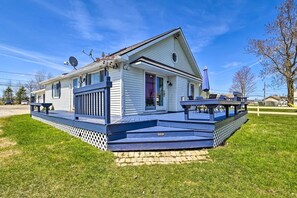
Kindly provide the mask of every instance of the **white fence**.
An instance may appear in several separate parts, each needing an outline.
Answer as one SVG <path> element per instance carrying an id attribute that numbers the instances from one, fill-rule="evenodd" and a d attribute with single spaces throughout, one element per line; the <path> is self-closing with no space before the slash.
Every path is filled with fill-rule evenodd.
<path id="1" fill-rule="evenodd" d="M 289 107 L 275 107 L 259 106 L 248 106 L 248 113 L 253 113 L 258 115 L 259 116 L 261 114 L 278 115 L 297 115 L 297 108 Z M 269 109 L 274 110 L 278 110 L 280 111 L 261 111 L 261 109 Z M 292 111 L 296 110 L 296 112 L 287 112 L 283 111 L 283 113 L 281 110 L 294 110 Z M 254 109 L 252 110 L 249 109 Z"/>

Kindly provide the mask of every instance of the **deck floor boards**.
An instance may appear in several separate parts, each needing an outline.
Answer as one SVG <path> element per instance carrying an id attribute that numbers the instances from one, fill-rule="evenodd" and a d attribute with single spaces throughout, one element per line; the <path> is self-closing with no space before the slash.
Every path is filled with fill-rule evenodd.
<path id="1" fill-rule="evenodd" d="M 209 114 L 207 113 L 201 113 L 193 111 L 192 112 L 191 110 L 190 115 L 191 120 L 185 120 L 184 118 L 184 114 L 183 112 L 171 113 L 158 114 L 146 115 L 134 115 L 122 116 L 124 117 L 112 115 L 111 118 L 111 124 L 117 124 L 134 122 L 138 122 L 151 120 L 155 120 L 176 121 L 184 121 L 199 122 L 203 121 L 208 122 L 209 120 Z M 57 110 L 53 111 L 50 111 L 48 115 L 48 116 L 62 118 L 70 120 L 74 120 L 74 113 L 72 112 Z M 78 121 L 87 122 L 98 124 L 104 124 L 105 121 L 102 119 L 94 118 L 90 118 L 80 117 Z M 215 121 L 221 120 L 221 119 L 225 118 L 225 112 L 216 112 L 215 115 Z M 232 117 L 232 110 L 230 113 Z"/>

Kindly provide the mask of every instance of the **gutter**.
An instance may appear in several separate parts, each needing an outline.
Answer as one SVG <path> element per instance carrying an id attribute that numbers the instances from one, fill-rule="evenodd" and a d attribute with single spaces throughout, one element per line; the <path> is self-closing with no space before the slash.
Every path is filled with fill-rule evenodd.
<path id="1" fill-rule="evenodd" d="M 44 85 L 55 82 L 62 79 L 77 77 L 84 74 L 95 71 L 101 69 L 105 67 L 104 62 L 105 64 L 105 60 L 102 60 L 98 61 L 91 63 L 76 70 L 71 71 L 70 73 L 58 76 L 55 77 L 44 81 L 40 82 L 41 85 Z M 114 62 L 119 63 L 125 61 L 127 57 L 117 56 L 113 59 Z"/>

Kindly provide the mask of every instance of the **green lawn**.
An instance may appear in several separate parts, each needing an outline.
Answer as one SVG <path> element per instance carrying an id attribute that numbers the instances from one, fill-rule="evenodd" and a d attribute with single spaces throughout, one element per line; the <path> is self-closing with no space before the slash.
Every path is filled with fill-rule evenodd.
<path id="1" fill-rule="evenodd" d="M 161 165 L 130 167 L 117 167 L 114 162 L 114 155 L 110 152 L 103 152 L 63 132 L 34 120 L 27 115 L 23 115 L 0 119 L 1 129 L 0 138 L 16 142 L 18 144 L 7 147 L 0 146 L 0 197 L 297 197 L 297 117 L 289 116 L 249 115 L 249 121 L 228 140 L 225 146 L 210 150 L 210 155 L 212 162 L 177 165 Z M 12 156 L 7 156 L 8 151 L 14 151 Z"/>

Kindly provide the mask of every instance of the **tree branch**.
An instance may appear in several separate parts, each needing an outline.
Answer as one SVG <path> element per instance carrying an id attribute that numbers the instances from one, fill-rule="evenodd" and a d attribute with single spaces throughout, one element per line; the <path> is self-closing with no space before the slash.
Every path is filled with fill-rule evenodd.
<path id="1" fill-rule="evenodd" d="M 273 58 L 274 57 L 272 57 L 266 53 L 263 53 L 263 55 L 267 57 L 275 64 L 276 68 L 282 75 L 286 76 L 285 72 L 283 72 L 280 68 L 278 64 Z"/>

